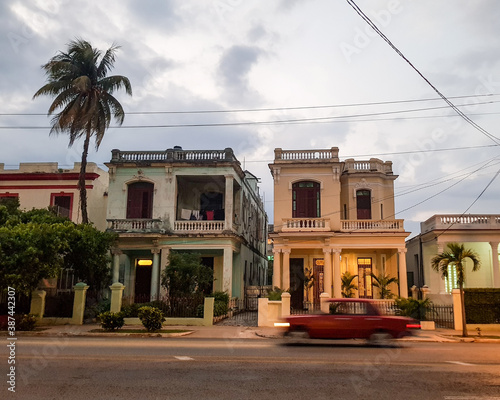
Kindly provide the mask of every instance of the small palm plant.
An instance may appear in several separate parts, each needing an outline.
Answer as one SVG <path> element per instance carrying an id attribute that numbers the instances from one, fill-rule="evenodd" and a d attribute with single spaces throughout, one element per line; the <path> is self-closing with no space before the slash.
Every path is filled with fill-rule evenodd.
<path id="1" fill-rule="evenodd" d="M 376 275 L 372 273 L 371 276 L 373 279 L 373 286 L 377 287 L 380 291 L 380 295 L 381 299 L 390 299 L 395 296 L 389 288 L 392 283 L 398 284 L 398 279 L 387 274 Z"/>
<path id="2" fill-rule="evenodd" d="M 354 295 L 354 291 L 358 289 L 357 285 L 354 284 L 353 281 L 359 275 L 353 275 L 348 271 L 347 271 L 341 276 L 342 297 L 347 298 L 352 298 Z"/>
<path id="3" fill-rule="evenodd" d="M 474 272 L 480 269 L 480 260 L 478 254 L 470 249 L 466 249 L 463 244 L 453 243 L 447 244 L 448 250 L 436 255 L 431 261 L 431 266 L 436 272 L 440 272 L 443 278 L 448 278 L 448 267 L 453 266 L 456 268 L 457 282 L 460 292 L 460 297 L 462 312 L 462 336 L 465 337 L 467 336 L 466 320 L 464 302 L 464 293 L 463 289 L 465 281 L 465 259 L 469 258 L 473 263 L 472 271 Z"/>

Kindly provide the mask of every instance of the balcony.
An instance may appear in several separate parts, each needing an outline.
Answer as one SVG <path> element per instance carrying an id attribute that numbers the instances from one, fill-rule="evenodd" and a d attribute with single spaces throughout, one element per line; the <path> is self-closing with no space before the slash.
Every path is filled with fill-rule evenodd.
<path id="1" fill-rule="evenodd" d="M 435 215 L 421 224 L 421 232 L 424 233 L 434 230 L 446 229 L 477 230 L 500 229 L 500 215 Z"/>
<path id="2" fill-rule="evenodd" d="M 344 232 L 404 232 L 404 219 L 400 219 L 396 220 L 341 220 L 341 231 Z"/>
<path id="3" fill-rule="evenodd" d="M 392 161 L 387 161 L 385 162 L 375 158 L 371 158 L 373 159 L 361 161 L 357 161 L 353 159 L 349 159 L 345 160 L 344 168 L 344 172 L 348 173 L 367 172 L 377 172 L 392 175 Z"/>
<path id="4" fill-rule="evenodd" d="M 339 151 L 337 147 L 332 147 L 331 149 L 311 150 L 284 150 L 280 148 L 275 149 L 275 163 L 299 163 L 297 162 L 306 163 L 316 163 L 335 162 L 339 162 L 338 153 Z"/>
<path id="5" fill-rule="evenodd" d="M 327 218 L 288 218 L 281 220 L 283 221 L 282 230 L 284 232 L 323 232 L 330 231 L 330 220 Z"/>
<path id="6" fill-rule="evenodd" d="M 231 148 L 227 148 L 223 150 L 184 150 L 181 148 L 175 148 L 162 151 L 121 151 L 117 149 L 112 150 L 112 154 L 111 163 L 160 163 L 183 162 L 187 162 L 196 163 L 203 162 L 225 161 L 232 162 L 237 160 Z"/>
<path id="7" fill-rule="evenodd" d="M 209 221 L 201 220 L 185 220 L 180 221 L 175 221 L 174 225 L 174 229 L 175 233 L 221 233 L 224 229 L 225 221 L 217 221 L 213 220 Z"/>
<path id="8" fill-rule="evenodd" d="M 116 232 L 137 233 L 154 233 L 162 231 L 162 221 L 159 219 L 107 219 L 108 225 L 107 230 Z"/>

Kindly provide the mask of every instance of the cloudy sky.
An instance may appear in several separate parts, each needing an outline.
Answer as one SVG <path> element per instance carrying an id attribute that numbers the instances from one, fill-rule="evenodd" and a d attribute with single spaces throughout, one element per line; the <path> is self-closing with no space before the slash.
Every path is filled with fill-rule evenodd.
<path id="1" fill-rule="evenodd" d="M 67 136 L 48 136 L 50 119 L 46 115 L 51 98 L 31 98 L 46 81 L 41 66 L 76 37 L 83 38 L 104 51 L 114 43 L 121 46 L 113 73 L 129 77 L 133 88 L 132 98 L 119 91 L 116 95 L 128 114 L 122 128 L 109 128 L 98 151 L 93 150 L 88 158 L 102 167 L 111 157 L 110 149 L 133 150 L 161 150 L 178 145 L 186 149 L 220 149 L 232 147 L 245 168 L 261 178 L 261 194 L 265 197 L 267 213 L 272 220 L 273 183 L 267 164 L 273 160 L 274 149 L 317 149 L 339 147 L 341 159 L 367 160 L 372 157 L 393 161 L 396 175 L 396 218 L 405 218 L 407 230 L 418 234 L 419 222 L 438 213 L 484 213 L 499 213 L 500 177 L 474 202 L 500 169 L 500 113 L 500 6 L 496 0 L 359 0 L 355 2 L 419 71 L 485 131 L 481 132 L 460 118 L 402 58 L 375 34 L 345 0 L 276 0 L 272 1 L 240 0 L 3 0 L 0 4 L 0 161 L 7 168 L 17 168 L 20 162 L 59 162 L 60 166 L 69 167 L 80 158 L 81 142 L 68 149 Z"/>

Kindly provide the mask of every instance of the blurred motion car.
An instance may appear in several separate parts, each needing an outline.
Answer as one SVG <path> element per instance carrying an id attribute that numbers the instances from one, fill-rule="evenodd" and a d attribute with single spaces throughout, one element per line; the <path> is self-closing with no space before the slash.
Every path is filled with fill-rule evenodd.
<path id="1" fill-rule="evenodd" d="M 394 315 L 385 315 L 377 303 L 369 299 L 360 299 L 342 298 L 342 299 L 329 299 L 329 313 L 321 313 L 301 315 L 292 315 L 284 318 L 286 330 L 283 337 L 290 342 L 295 341 L 299 342 L 305 339 L 365 339 L 374 344 L 387 344 L 392 340 L 412 335 L 415 329 L 420 329 L 419 322 L 411 318 Z"/>

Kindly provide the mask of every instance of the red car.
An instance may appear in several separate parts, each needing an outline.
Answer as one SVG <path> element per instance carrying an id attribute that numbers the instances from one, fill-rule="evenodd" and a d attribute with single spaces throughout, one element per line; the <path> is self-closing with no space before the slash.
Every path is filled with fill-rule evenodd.
<path id="1" fill-rule="evenodd" d="M 285 318 L 287 330 L 284 335 L 286 339 L 366 339 L 375 344 L 386 344 L 389 340 L 412 335 L 411 329 L 420 328 L 419 322 L 407 317 L 391 315 L 384 315 L 374 302 L 368 299 L 333 299 L 329 300 L 330 306 L 330 313 L 324 313 L 304 315 L 292 315 Z"/>

